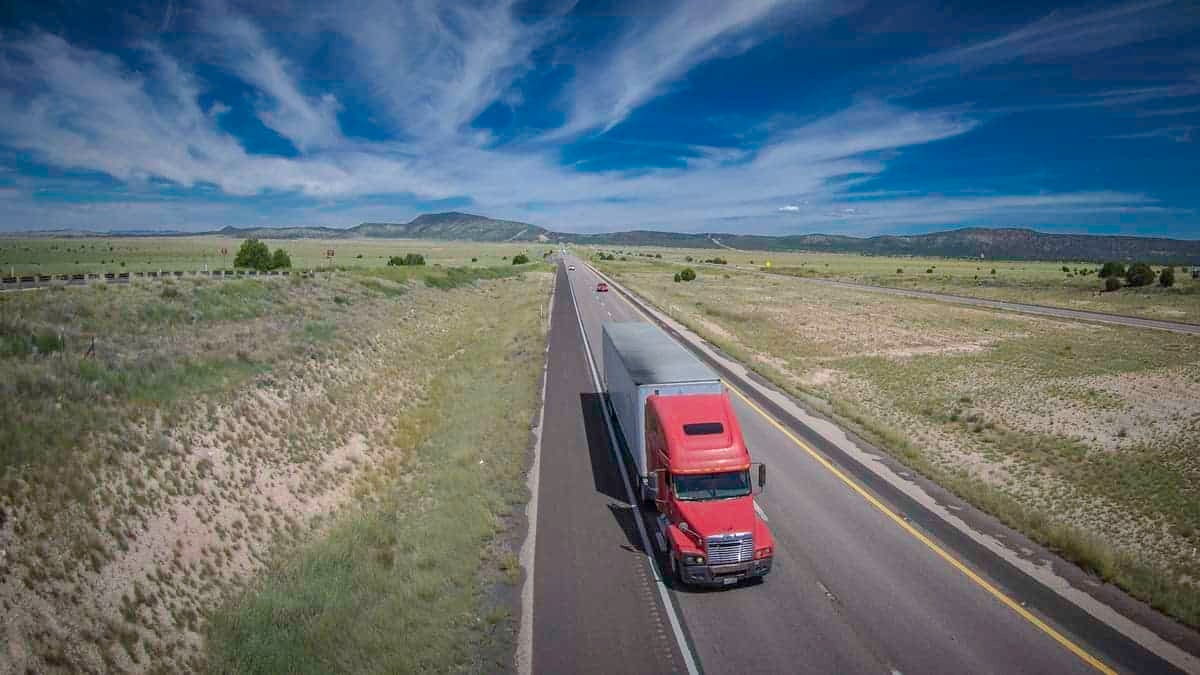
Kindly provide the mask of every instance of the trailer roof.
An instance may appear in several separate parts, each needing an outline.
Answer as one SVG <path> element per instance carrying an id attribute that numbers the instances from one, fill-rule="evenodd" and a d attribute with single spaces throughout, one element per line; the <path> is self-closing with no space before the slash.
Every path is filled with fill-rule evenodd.
<path id="1" fill-rule="evenodd" d="M 651 324 L 643 322 L 604 322 L 602 328 L 619 354 L 635 384 L 671 383 L 718 380 L 718 375 L 664 332 Z"/>

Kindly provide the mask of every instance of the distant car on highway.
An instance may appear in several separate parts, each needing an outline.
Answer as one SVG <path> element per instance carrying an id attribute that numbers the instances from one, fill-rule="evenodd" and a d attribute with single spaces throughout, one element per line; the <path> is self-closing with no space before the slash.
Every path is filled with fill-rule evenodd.
<path id="1" fill-rule="evenodd" d="M 568 271 L 575 271 L 575 266 L 573 265 L 569 265 L 568 267 Z"/>
<path id="2" fill-rule="evenodd" d="M 596 292 L 608 292 L 608 285 L 604 282 L 599 282 L 596 287 Z"/>

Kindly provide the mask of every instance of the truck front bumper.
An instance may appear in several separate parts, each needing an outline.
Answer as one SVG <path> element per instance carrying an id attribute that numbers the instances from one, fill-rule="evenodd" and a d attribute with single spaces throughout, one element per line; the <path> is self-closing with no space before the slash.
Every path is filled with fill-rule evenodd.
<path id="1" fill-rule="evenodd" d="M 743 563 L 710 566 L 706 565 L 684 565 L 680 567 L 681 580 L 686 584 L 717 587 L 736 584 L 747 579 L 763 577 L 770 572 L 772 567 L 773 556 Z"/>

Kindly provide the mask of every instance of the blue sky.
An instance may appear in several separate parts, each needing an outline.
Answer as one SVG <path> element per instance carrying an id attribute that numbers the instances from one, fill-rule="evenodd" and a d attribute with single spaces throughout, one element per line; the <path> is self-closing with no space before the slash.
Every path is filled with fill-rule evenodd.
<path id="1" fill-rule="evenodd" d="M 167 2 L 108 8 L 96 3 L 9 0 L 0 7 L 0 230 L 152 228 L 194 230 L 232 225 L 354 225 L 363 221 L 401 221 L 431 210 L 465 210 L 579 233 L 636 228 L 767 233 L 907 233 L 967 226 L 1021 226 L 1056 231 L 1200 237 L 1200 9 L 1193 0 L 1095 4 L 739 0 L 735 2 L 360 2 Z"/>

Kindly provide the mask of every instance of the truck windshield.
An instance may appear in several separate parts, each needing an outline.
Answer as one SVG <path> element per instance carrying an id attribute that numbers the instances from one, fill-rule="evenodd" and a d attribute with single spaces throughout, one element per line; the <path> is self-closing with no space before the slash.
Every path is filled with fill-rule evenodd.
<path id="1" fill-rule="evenodd" d="M 707 474 L 674 475 L 674 481 L 676 497 L 681 500 L 707 500 L 732 498 L 745 496 L 751 494 L 751 484 L 749 471 L 737 471 Z"/>

